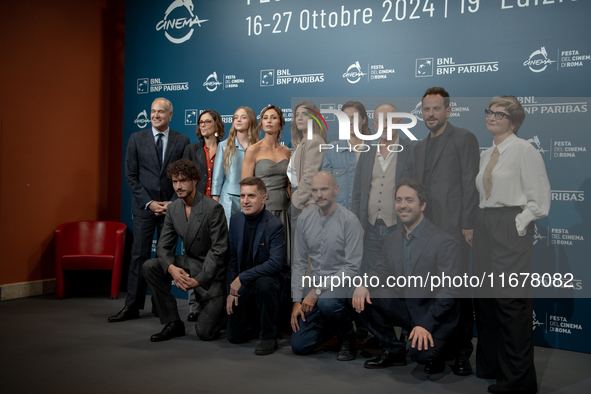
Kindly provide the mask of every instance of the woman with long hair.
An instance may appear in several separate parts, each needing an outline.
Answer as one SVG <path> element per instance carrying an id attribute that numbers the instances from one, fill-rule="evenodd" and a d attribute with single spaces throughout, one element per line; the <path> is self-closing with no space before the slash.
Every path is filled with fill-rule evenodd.
<path id="1" fill-rule="evenodd" d="M 259 133 L 256 115 L 254 111 L 249 107 L 245 106 L 240 106 L 235 112 L 233 116 L 232 126 L 227 139 L 218 145 L 218 154 L 219 159 L 215 161 L 213 169 L 212 184 L 211 194 L 214 199 L 220 202 L 224 209 L 229 227 L 230 219 L 233 214 L 241 211 L 240 204 L 240 186 L 242 165 L 246 149 L 251 145 L 259 141 Z"/>
<path id="2" fill-rule="evenodd" d="M 311 114 L 319 111 L 316 105 L 309 101 L 302 101 L 295 106 L 293 112 L 293 118 L 291 125 L 292 144 L 294 151 L 288 167 L 288 175 L 291 185 L 291 204 L 290 208 L 292 231 L 292 235 L 295 234 L 295 230 L 297 219 L 301 212 L 316 206 L 311 189 L 311 179 L 316 173 L 320 171 L 322 165 L 323 155 L 319 148 L 321 144 L 327 144 L 326 132 L 320 124 L 312 119 Z M 308 126 L 309 120 L 312 121 L 312 139 L 308 139 Z"/>

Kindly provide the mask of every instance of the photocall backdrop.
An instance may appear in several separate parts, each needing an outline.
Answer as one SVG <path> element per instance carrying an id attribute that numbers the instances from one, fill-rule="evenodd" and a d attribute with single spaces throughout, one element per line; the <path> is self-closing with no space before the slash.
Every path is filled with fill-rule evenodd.
<path id="1" fill-rule="evenodd" d="M 591 83 L 591 2 L 580 0 L 344 0 L 340 1 L 280 0 L 180 0 L 148 1 L 130 0 L 126 2 L 124 148 L 131 133 L 150 127 L 150 105 L 156 97 L 166 97 L 175 105 L 171 128 L 190 137 L 192 143 L 198 142 L 195 134 L 197 115 L 207 108 L 221 113 L 228 133 L 235 108 L 247 104 L 258 114 L 269 103 L 282 107 L 287 121 L 282 142 L 291 147 L 289 131 L 292 104 L 300 98 L 312 98 L 319 108 L 338 108 L 351 98 L 364 102 L 371 118 L 375 107 L 385 101 L 395 104 L 400 112 L 412 112 L 420 121 L 411 131 L 421 140 L 428 135 L 420 114 L 420 98 L 427 87 L 443 86 L 452 94 L 450 123 L 473 131 L 483 150 L 493 142 L 485 127 L 483 110 L 493 96 L 509 94 L 519 97 L 528 114 L 519 134 L 537 148 L 544 159 L 552 189 L 551 215 L 535 224 L 533 272 L 572 272 L 575 279 L 571 298 L 554 297 L 535 300 L 532 321 L 537 345 L 591 353 L 591 342 L 585 332 L 591 330 L 589 260 L 591 240 L 591 158 L 586 148 L 591 148 L 589 98 Z M 123 175 L 121 220 L 132 228 L 131 196 Z M 338 123 L 327 116 L 330 141 L 338 139 Z"/>

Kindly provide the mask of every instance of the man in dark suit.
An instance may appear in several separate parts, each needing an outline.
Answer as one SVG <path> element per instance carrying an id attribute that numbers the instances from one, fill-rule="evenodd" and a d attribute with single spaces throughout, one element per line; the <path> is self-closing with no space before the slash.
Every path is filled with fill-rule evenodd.
<path id="1" fill-rule="evenodd" d="M 360 272 L 369 272 L 377 261 L 381 253 L 383 244 L 387 236 L 396 230 L 396 216 L 392 197 L 398 180 L 412 176 L 414 157 L 413 153 L 414 143 L 399 138 L 396 129 L 393 129 L 391 139 L 387 138 L 387 113 L 399 112 L 394 106 L 389 104 L 382 104 L 375 109 L 373 127 L 381 136 L 378 142 L 378 147 L 373 143 L 368 151 L 360 154 L 355 174 L 352 201 L 352 210 L 357 216 L 365 231 L 363 260 Z M 401 118 L 394 118 L 392 123 L 402 123 Z"/>
<path id="2" fill-rule="evenodd" d="M 212 199 L 204 195 L 195 188 L 200 178 L 197 168 L 190 160 L 181 159 L 168 166 L 167 175 L 171 180 L 178 199 L 168 206 L 163 228 L 157 249 L 157 258 L 146 261 L 143 268 L 144 276 L 150 288 L 161 323 L 165 325 L 164 329 L 151 337 L 151 341 L 158 342 L 185 335 L 185 327 L 178 314 L 176 299 L 171 293 L 171 280 L 183 291 L 195 289 L 196 300 L 200 303 L 201 311 L 195 327 L 197 335 L 203 340 L 211 340 L 216 338 L 221 330 L 224 317 L 224 301 L 225 290 L 224 285 L 228 254 L 228 234 L 226 218 L 222 206 Z M 174 256 L 179 235 L 184 244 L 186 254 L 179 256 Z"/>
<path id="3" fill-rule="evenodd" d="M 425 363 L 425 372 L 431 374 L 443 372 L 445 365 L 445 358 L 442 354 L 442 350 L 455 330 L 458 322 L 458 304 L 455 298 L 459 293 L 452 287 L 439 287 L 431 292 L 430 283 L 423 287 L 419 282 L 413 282 L 410 277 L 419 276 L 425 281 L 428 273 L 431 277 L 443 275 L 453 277 L 460 274 L 459 245 L 453 237 L 431 223 L 424 215 L 428 193 L 424 186 L 413 179 L 406 178 L 400 181 L 397 187 L 395 204 L 398 217 L 404 226 L 388 237 L 379 260 L 369 276 L 377 276 L 380 281 L 376 288 L 357 287 L 353 294 L 352 304 L 367 328 L 379 340 L 382 350 L 381 356 L 366 361 L 364 367 L 373 369 L 407 365 L 404 345 L 396 336 L 393 325 L 399 326 L 410 331 L 407 348 L 413 359 L 420 363 Z"/>
<path id="4" fill-rule="evenodd" d="M 146 284 L 142 274 L 142 266 L 146 260 L 150 258 L 153 239 L 155 228 L 160 235 L 168 204 L 176 199 L 170 180 L 166 178 L 165 169 L 168 164 L 182 157 L 185 147 L 190 144 L 189 138 L 175 131 L 169 129 L 169 123 L 173 114 L 173 107 L 169 100 L 160 97 L 152 102 L 151 113 L 152 128 L 133 133 L 130 137 L 127 148 L 125 162 L 125 172 L 126 180 L 132 194 L 131 212 L 133 219 L 133 241 L 127 288 L 128 293 L 124 308 L 117 314 L 108 318 L 109 322 L 119 322 L 139 317 L 139 310 L 144 308 L 146 289 Z"/>
<path id="5" fill-rule="evenodd" d="M 286 265 L 285 258 L 286 248 L 284 223 L 264 208 L 267 194 L 266 184 L 258 177 L 247 177 L 240 182 L 240 200 L 242 211 L 232 216 L 229 233 L 230 256 L 227 273 L 227 294 L 226 309 L 229 316 L 226 334 L 230 343 L 241 343 L 256 337 L 260 337 L 260 342 L 255 351 L 256 355 L 265 355 L 273 353 L 277 348 L 277 315 L 279 306 L 280 276 Z"/>
<path id="6" fill-rule="evenodd" d="M 447 121 L 451 113 L 449 93 L 439 86 L 426 90 L 422 100 L 422 112 L 425 125 L 430 131 L 428 137 L 419 142 L 415 148 L 413 177 L 426 186 L 430 193 L 431 198 L 424 214 L 430 221 L 455 237 L 461 246 L 462 271 L 468 274 L 470 261 L 470 248 L 472 244 L 473 230 L 479 199 L 475 181 L 479 168 L 479 148 L 477 139 L 470 131 L 455 127 Z M 453 346 L 455 351 L 455 363 L 454 374 L 459 375 L 469 375 L 473 373 L 469 360 L 473 350 L 472 337 L 474 319 L 472 301 L 470 297 L 461 299 L 460 304 L 461 315 L 455 342 Z"/>

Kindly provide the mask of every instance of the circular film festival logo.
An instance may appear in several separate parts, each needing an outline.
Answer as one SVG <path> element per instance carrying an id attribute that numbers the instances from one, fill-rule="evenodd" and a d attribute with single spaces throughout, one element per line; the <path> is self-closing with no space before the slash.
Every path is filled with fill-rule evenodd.
<path id="1" fill-rule="evenodd" d="M 368 74 L 367 73 L 363 73 L 361 69 L 359 61 L 356 61 L 356 62 L 348 67 L 347 71 L 343 74 L 343 78 L 347 79 L 349 83 L 354 84 L 360 81 L 361 77 L 362 77 Z"/>
<path id="2" fill-rule="evenodd" d="M 147 125 L 151 123 L 151 121 L 148 117 L 147 112 L 148 111 L 144 110 L 143 111 L 139 113 L 134 123 L 136 123 L 138 127 L 142 129 L 146 127 Z"/>
<path id="3" fill-rule="evenodd" d="M 205 86 L 208 91 L 212 92 L 216 90 L 218 86 L 222 84 L 222 82 L 218 82 L 217 74 L 218 73 L 214 72 L 208 76 L 206 80 L 203 84 L 203 86 Z"/>
<path id="4" fill-rule="evenodd" d="M 424 121 L 422 115 L 422 101 L 421 101 L 419 102 L 418 102 L 414 109 L 411 112 L 411 114 L 421 121 Z"/>
<path id="5" fill-rule="evenodd" d="M 164 33 L 167 39 L 173 43 L 178 44 L 182 43 L 190 39 L 194 31 L 193 25 L 197 24 L 200 28 L 202 22 L 205 22 L 209 20 L 200 20 L 198 16 L 193 13 L 194 6 L 192 0 L 175 0 L 169 6 L 166 11 L 163 19 L 157 23 L 156 28 L 157 31 L 164 30 Z M 182 17 L 170 18 L 171 12 L 176 16 L 180 16 L 188 13 L 189 17 Z M 179 8 L 182 10 L 174 11 Z"/>
<path id="6" fill-rule="evenodd" d="M 524 61 L 523 66 L 528 66 L 531 71 L 537 73 L 541 72 L 545 70 L 549 64 L 556 62 L 555 60 L 551 60 L 548 58 L 548 54 L 544 46 L 540 49 L 535 51 L 529 56 L 528 60 Z"/>

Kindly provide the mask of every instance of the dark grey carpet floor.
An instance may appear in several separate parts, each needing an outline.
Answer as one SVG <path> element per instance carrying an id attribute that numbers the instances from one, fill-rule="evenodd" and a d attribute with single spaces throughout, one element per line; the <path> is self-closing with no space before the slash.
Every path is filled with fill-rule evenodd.
<path id="1" fill-rule="evenodd" d="M 99 296 L 70 297 L 60 301 L 51 295 L 0 302 L 0 393 L 272 393 L 279 394 L 298 393 L 403 393 L 485 393 L 493 381 L 453 375 L 449 366 L 443 374 L 431 376 L 424 374 L 422 366 L 411 362 L 408 366 L 381 370 L 368 370 L 363 367 L 364 358 L 360 356 L 352 362 L 338 362 L 334 351 L 329 348 L 317 354 L 305 357 L 292 355 L 288 338 L 280 340 L 280 350 L 269 356 L 254 356 L 257 340 L 241 345 L 232 345 L 224 338 L 210 342 L 202 342 L 196 337 L 193 325 L 187 324 L 188 336 L 161 343 L 150 343 L 149 337 L 162 329 L 157 319 L 145 311 L 140 319 L 119 323 L 107 323 L 107 317 L 117 312 L 123 305 L 124 293 L 115 301 Z M 540 393 L 589 393 L 591 389 L 591 355 L 545 348 L 535 348 L 535 355 Z M 186 301 L 179 301 L 182 318 L 187 316 Z"/>

